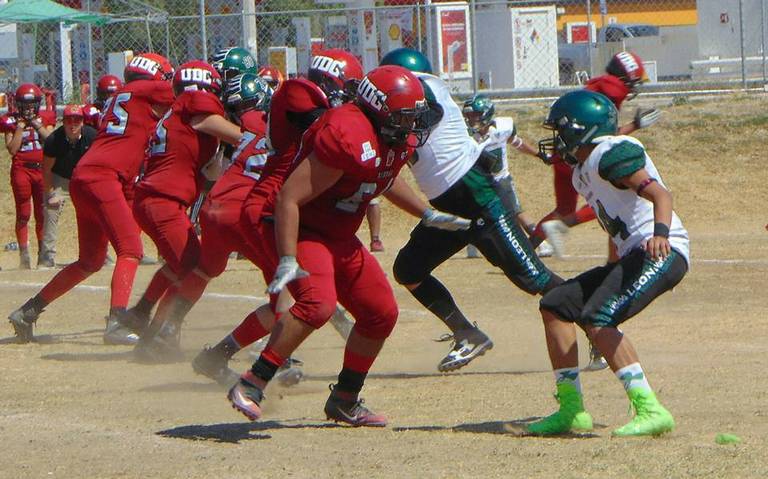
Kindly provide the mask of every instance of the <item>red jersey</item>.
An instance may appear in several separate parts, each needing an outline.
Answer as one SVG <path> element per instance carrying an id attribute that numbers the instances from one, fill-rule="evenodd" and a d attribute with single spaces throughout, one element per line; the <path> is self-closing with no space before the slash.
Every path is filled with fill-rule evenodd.
<path id="1" fill-rule="evenodd" d="M 355 104 L 346 104 L 328 111 L 309 128 L 302 139 L 302 148 L 298 155 L 299 161 L 311 153 L 321 162 L 332 168 L 342 170 L 344 174 L 334 185 L 300 208 L 300 227 L 331 239 L 349 239 L 355 235 L 365 215 L 369 202 L 387 190 L 413 153 L 413 148 L 404 145 L 391 147 L 379 142 L 376 130 L 363 112 Z M 265 211 L 273 211 L 275 199 L 274 195 L 266 207 Z"/>
<path id="2" fill-rule="evenodd" d="M 603 94 L 613 102 L 617 109 L 620 109 L 623 103 L 631 91 L 622 80 L 615 76 L 607 74 L 590 79 L 585 86 L 585 89 L 591 91 Z"/>
<path id="3" fill-rule="evenodd" d="M 100 121 L 101 111 L 95 104 L 83 104 L 84 124 L 92 127 L 98 130 Z"/>
<path id="4" fill-rule="evenodd" d="M 309 80 L 299 78 L 285 81 L 272 97 L 268 122 L 268 137 L 269 145 L 274 152 L 267 160 L 258 184 L 254 188 L 251 195 L 257 196 L 261 199 L 274 195 L 280 188 L 294 165 L 294 161 L 301 145 L 303 131 L 288 120 L 288 112 L 309 112 L 314 110 L 331 108 L 323 91 Z"/>
<path id="5" fill-rule="evenodd" d="M 78 163 L 73 176 L 81 174 L 86 171 L 114 171 L 124 183 L 133 181 L 137 176 L 145 155 L 149 139 L 152 135 L 159 119 L 152 109 L 152 105 L 170 105 L 175 101 L 171 83 L 166 81 L 137 80 L 128 83 L 106 102 L 99 126 L 99 132 L 90 149 Z"/>
<path id="6" fill-rule="evenodd" d="M 136 187 L 141 191 L 175 199 L 186 205 L 190 205 L 196 198 L 199 188 L 198 174 L 200 169 L 212 159 L 219 145 L 218 138 L 193 129 L 190 123 L 195 116 L 225 115 L 222 103 L 217 96 L 207 91 L 183 91 L 176 99 L 171 108 L 157 125 L 155 132 L 150 142 L 150 147 L 143 177 Z"/>
<path id="7" fill-rule="evenodd" d="M 240 143 L 232 156 L 232 163 L 214 185 L 207 197 L 213 201 L 230 201 L 242 203 L 261 176 L 269 151 L 266 145 L 266 113 L 258 111 L 247 112 L 241 119 L 243 135 Z"/>
<path id="8" fill-rule="evenodd" d="M 42 163 L 43 157 L 43 142 L 36 130 L 26 121 L 27 125 L 22 134 L 22 139 L 20 147 L 16 154 L 12 158 L 12 163 Z M 13 134 L 16 130 L 18 119 L 17 114 L 10 113 L 0 117 L 0 132 Z M 44 126 L 55 126 L 56 122 L 56 115 L 54 111 L 40 110 L 38 117 Z"/>

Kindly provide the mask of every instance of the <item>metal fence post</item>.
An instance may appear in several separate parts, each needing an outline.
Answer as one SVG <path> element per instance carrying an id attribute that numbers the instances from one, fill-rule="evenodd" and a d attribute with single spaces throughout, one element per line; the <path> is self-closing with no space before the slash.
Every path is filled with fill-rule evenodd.
<path id="1" fill-rule="evenodd" d="M 745 42 L 744 20 L 743 15 L 743 0 L 739 0 L 739 16 L 740 38 L 741 66 L 742 84 L 742 88 L 746 90 L 747 85 L 746 74 Z"/>
<path id="2" fill-rule="evenodd" d="M 477 52 L 476 45 L 476 6 L 475 0 L 470 0 L 470 14 L 471 36 L 470 34 L 471 47 L 470 51 L 472 58 L 471 64 L 472 72 L 472 89 L 473 95 L 477 93 L 478 76 L 477 67 L 477 60 L 476 56 Z"/>
<path id="3" fill-rule="evenodd" d="M 89 64 L 89 72 L 88 76 L 89 86 L 88 98 L 87 98 L 88 103 L 93 103 L 94 77 L 94 67 L 92 35 L 92 27 L 91 23 L 87 23 L 86 30 L 87 28 L 87 40 Z M 91 0 L 87 0 L 86 5 L 87 12 L 90 13 L 91 8 L 90 1 Z M 81 97 L 81 101 L 85 101 L 87 99 L 82 98 Z"/>
<path id="4" fill-rule="evenodd" d="M 589 76 L 591 77 L 593 74 L 593 43 L 597 41 L 592 35 L 592 29 L 591 0 L 585 0 L 586 5 L 587 25 L 588 46 L 587 48 L 589 67 Z"/>
<path id="5" fill-rule="evenodd" d="M 421 10 L 421 0 L 418 0 L 416 5 L 417 31 L 417 40 L 418 50 L 423 53 L 422 38 L 422 28 L 421 21 L 422 23 Z"/>
<path id="6" fill-rule="evenodd" d="M 766 53 L 766 17 L 765 0 L 761 0 L 761 42 L 762 60 L 762 64 L 763 84 L 766 85 L 768 74 L 767 76 Z"/>
<path id="7" fill-rule="evenodd" d="M 199 11 L 201 27 L 202 54 L 203 59 L 207 61 L 208 57 L 207 38 L 206 24 L 205 17 L 205 0 L 199 0 Z"/>

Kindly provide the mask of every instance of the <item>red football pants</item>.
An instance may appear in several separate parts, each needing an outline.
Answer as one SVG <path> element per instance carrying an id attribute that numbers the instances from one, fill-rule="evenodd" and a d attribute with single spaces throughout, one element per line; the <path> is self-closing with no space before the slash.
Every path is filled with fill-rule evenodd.
<path id="1" fill-rule="evenodd" d="M 137 190 L 133 205 L 133 215 L 141 229 L 152 239 L 168 266 L 177 278 L 181 278 L 196 266 L 200 255 L 200 244 L 193 226 L 186 212 L 186 206 L 179 202 L 165 197 L 151 195 Z"/>
<path id="2" fill-rule="evenodd" d="M 198 269 L 210 278 L 216 277 L 222 274 L 226 267 L 230 253 L 235 251 L 241 253 L 257 267 L 259 263 L 256 251 L 251 247 L 241 229 L 240 220 L 243 201 L 212 201 L 206 201 L 201 210 L 199 220 L 201 231 L 201 249 Z"/>
<path id="3" fill-rule="evenodd" d="M 27 248 L 29 243 L 28 224 L 34 209 L 35 229 L 38 244 L 42 241 L 44 218 L 44 190 L 42 169 L 28 168 L 15 162 L 11 167 L 10 178 L 16 209 L 15 231 L 18 244 L 20 248 Z"/>
<path id="4" fill-rule="evenodd" d="M 290 309 L 291 315 L 317 329 L 326 323 L 336 308 L 337 301 L 343 305 L 356 320 L 355 329 L 362 336 L 373 339 L 386 339 L 394 328 L 398 315 L 398 309 L 392 289 L 379 263 L 355 236 L 346 240 L 332 240 L 302 231 L 299 236 L 297 259 L 302 268 L 309 272 L 309 276 L 293 281 L 287 285 L 296 302 Z M 260 233 L 255 244 L 265 262 L 265 277 L 273 278 L 278 262 L 273 223 L 263 220 L 259 225 Z"/>
<path id="5" fill-rule="evenodd" d="M 93 273 L 101 269 L 106 258 L 108 243 L 111 243 L 117 254 L 117 261 L 112 275 L 110 308 L 126 308 L 131 291 L 139 259 L 142 257 L 142 246 L 139 236 L 139 230 L 123 193 L 123 185 L 116 173 L 107 171 L 81 174 L 76 170 L 70 183 L 70 194 L 76 213 L 79 253 L 78 260 L 61 270 L 40 292 L 42 299 L 49 303 L 68 291 Z"/>

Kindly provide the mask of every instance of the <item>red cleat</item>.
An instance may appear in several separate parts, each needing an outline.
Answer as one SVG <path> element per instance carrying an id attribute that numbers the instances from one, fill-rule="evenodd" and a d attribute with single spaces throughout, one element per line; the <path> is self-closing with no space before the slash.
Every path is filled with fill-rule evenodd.
<path id="1" fill-rule="evenodd" d="M 325 405 L 324 410 L 328 419 L 337 422 L 345 423 L 357 427 L 365 426 L 368 427 L 383 427 L 387 425 L 387 420 L 386 416 L 374 413 L 363 405 L 364 399 L 350 400 L 342 399 L 337 394 L 335 390 L 335 385 L 330 385 L 331 393 Z"/>
<path id="2" fill-rule="evenodd" d="M 263 392 L 261 388 L 255 385 L 255 377 L 249 370 L 241 376 L 239 381 L 230 389 L 227 397 L 233 408 L 245 415 L 250 421 L 255 421 L 261 418 L 262 412 L 260 405 L 264 398 Z"/>

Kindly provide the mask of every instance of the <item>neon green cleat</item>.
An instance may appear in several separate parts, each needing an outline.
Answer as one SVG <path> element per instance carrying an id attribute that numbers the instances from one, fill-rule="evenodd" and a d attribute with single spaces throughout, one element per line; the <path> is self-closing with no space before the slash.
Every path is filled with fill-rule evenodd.
<path id="1" fill-rule="evenodd" d="M 554 413 L 538 421 L 532 423 L 527 426 L 528 432 L 537 435 L 545 436 L 563 434 L 573 430 L 586 431 L 592 430 L 593 426 L 592 417 L 584 409 L 582 396 L 572 384 L 565 383 L 557 384 L 557 391 L 556 398 L 560 405 L 560 409 Z"/>
<path id="2" fill-rule="evenodd" d="M 672 431 L 676 425 L 673 417 L 670 412 L 663 407 L 652 391 L 648 391 L 638 388 L 633 388 L 628 391 L 628 394 L 632 407 L 635 411 L 635 416 L 632 421 L 621 427 L 614 430 L 611 435 L 620 437 L 633 436 L 657 436 Z"/>

